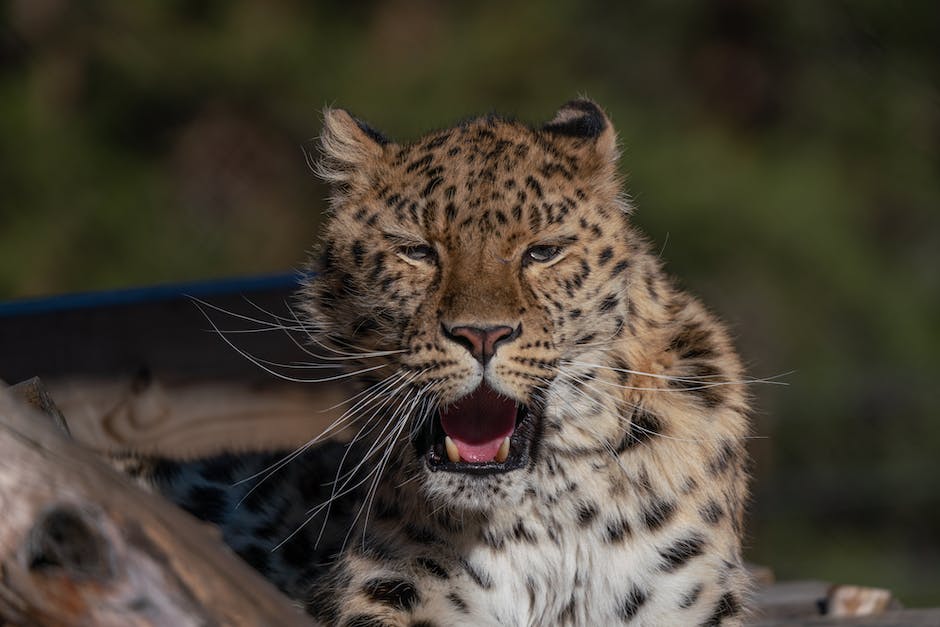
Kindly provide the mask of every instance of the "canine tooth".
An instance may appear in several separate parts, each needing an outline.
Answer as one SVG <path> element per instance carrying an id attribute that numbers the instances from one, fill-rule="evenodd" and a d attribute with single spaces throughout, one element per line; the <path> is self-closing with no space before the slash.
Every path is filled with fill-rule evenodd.
<path id="1" fill-rule="evenodd" d="M 508 457 L 510 446 L 510 438 L 507 436 L 502 443 L 496 454 L 495 460 L 500 463 L 505 462 Z"/>
<path id="2" fill-rule="evenodd" d="M 456 445 L 453 441 L 449 436 L 445 436 L 445 446 L 448 458 L 450 461 L 455 463 L 460 461 L 459 451 Z"/>

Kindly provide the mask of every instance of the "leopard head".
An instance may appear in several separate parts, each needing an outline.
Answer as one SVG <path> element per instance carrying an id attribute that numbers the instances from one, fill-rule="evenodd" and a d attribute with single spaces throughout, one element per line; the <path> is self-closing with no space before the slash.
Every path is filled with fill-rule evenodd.
<path id="1" fill-rule="evenodd" d="M 614 440 L 621 424 L 599 424 L 578 428 L 583 408 L 562 405 L 551 392 L 559 384 L 559 363 L 601 349 L 623 336 L 628 322 L 630 268 L 643 253 L 643 243 L 628 224 L 628 209 L 617 172 L 617 139 L 609 119 L 595 103 L 582 99 L 564 104 L 549 122 L 536 128 L 495 116 L 478 117 L 407 144 L 396 144 L 342 109 L 326 109 L 319 172 L 332 186 L 331 206 L 315 275 L 303 292 L 302 307 L 319 330 L 349 354 L 369 387 L 359 416 L 370 424 L 361 431 L 374 440 L 374 463 L 401 457 L 385 454 L 397 445 L 425 497 L 470 510 L 484 510 L 523 499 L 531 472 L 543 461 L 539 451 L 548 444 L 587 445 L 597 438 Z"/>

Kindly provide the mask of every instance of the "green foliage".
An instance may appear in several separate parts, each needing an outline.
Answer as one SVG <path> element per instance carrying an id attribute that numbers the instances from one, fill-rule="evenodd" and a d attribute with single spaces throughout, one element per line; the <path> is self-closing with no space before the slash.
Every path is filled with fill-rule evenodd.
<path id="1" fill-rule="evenodd" d="M 163 2 L 15 0 L 7 4 L 0 31 L 0 298 L 286 269 L 300 264 L 316 236 L 325 191 L 305 168 L 301 145 L 318 132 L 320 106 L 344 105 L 394 137 L 409 139 L 425 129 L 492 109 L 538 122 L 576 94 L 588 94 L 608 108 L 622 136 L 624 171 L 637 206 L 636 221 L 659 243 L 671 269 L 733 323 L 753 375 L 766 376 L 790 371 L 787 388 L 757 388 L 756 491 L 751 524 L 751 559 L 775 566 L 780 577 L 824 577 L 893 587 L 910 603 L 940 602 L 940 576 L 934 567 L 940 550 L 940 404 L 934 383 L 940 376 L 940 271 L 940 100 L 937 96 L 940 8 L 937 3 L 681 3 L 481 2 L 469 4 L 410 0 L 364 3 L 175 1 Z"/>

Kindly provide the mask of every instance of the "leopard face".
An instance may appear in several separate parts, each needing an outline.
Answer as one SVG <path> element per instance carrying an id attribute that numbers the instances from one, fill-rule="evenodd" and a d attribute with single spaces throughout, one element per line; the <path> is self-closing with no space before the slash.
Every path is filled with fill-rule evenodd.
<path id="1" fill-rule="evenodd" d="M 342 110 L 326 110 L 321 172 L 334 188 L 317 274 L 304 291 L 303 307 L 327 340 L 341 338 L 346 351 L 358 354 L 353 367 L 365 371 L 372 400 L 362 407 L 363 433 L 374 441 L 374 464 L 404 463 L 427 499 L 458 509 L 483 511 L 516 503 L 537 487 L 532 480 L 545 447 L 616 446 L 625 428 L 615 417 L 579 425 L 600 413 L 573 403 L 558 366 L 577 362 L 630 334 L 636 307 L 629 294 L 650 261 L 641 240 L 632 229 L 616 172 L 616 138 L 609 120 L 595 103 L 578 99 L 563 106 L 549 123 L 537 128 L 492 116 L 474 119 L 405 145 L 397 145 Z"/>

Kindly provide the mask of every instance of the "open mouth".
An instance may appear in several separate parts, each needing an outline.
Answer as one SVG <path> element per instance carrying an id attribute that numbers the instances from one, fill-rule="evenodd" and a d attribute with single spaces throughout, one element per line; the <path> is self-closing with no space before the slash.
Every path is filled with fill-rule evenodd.
<path id="1" fill-rule="evenodd" d="M 419 442 L 414 442 L 419 452 L 423 452 L 429 470 L 470 474 L 492 474 L 510 471 L 524 466 L 528 460 L 534 428 L 534 420 L 525 406 L 498 394 L 485 383 L 481 383 L 474 391 L 452 404 L 442 408 Z"/>

